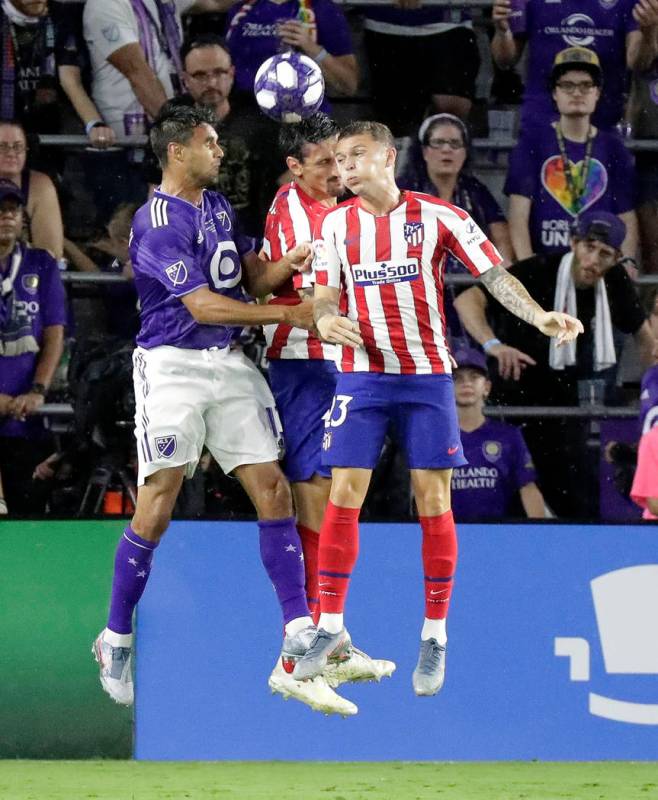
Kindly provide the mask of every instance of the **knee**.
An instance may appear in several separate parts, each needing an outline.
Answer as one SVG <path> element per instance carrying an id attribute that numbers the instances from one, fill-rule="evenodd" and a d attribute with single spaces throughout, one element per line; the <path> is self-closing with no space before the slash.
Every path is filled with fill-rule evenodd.
<path id="1" fill-rule="evenodd" d="M 292 497 L 289 483 L 282 473 L 279 471 L 263 481 L 259 489 L 258 496 L 254 500 L 259 518 L 264 519 L 278 519 L 288 517 L 293 515 Z"/>
<path id="2" fill-rule="evenodd" d="M 330 498 L 332 503 L 336 506 L 347 508 L 361 508 L 365 498 L 362 486 L 357 482 L 348 478 L 343 478 L 332 483 Z"/>
<path id="3" fill-rule="evenodd" d="M 451 506 L 451 490 L 450 483 L 441 482 L 441 483 L 436 482 L 429 486 L 415 489 L 415 498 L 419 515 L 424 516 L 438 516 L 450 510 Z"/>

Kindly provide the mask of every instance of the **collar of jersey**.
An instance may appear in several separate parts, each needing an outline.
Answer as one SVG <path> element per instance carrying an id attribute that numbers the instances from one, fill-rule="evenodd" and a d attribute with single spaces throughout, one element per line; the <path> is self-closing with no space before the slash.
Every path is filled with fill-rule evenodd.
<path id="1" fill-rule="evenodd" d="M 381 215 L 374 214 L 363 207 L 360 197 L 356 197 L 356 205 L 358 209 L 367 214 L 376 218 L 383 217 L 387 216 L 395 211 L 408 201 L 408 190 L 400 189 L 401 197 L 400 202 L 389 211 L 385 214 L 379 214 Z"/>
<path id="2" fill-rule="evenodd" d="M 197 211 L 201 210 L 203 206 L 203 201 L 206 195 L 206 189 L 202 189 L 202 198 L 201 205 L 198 206 L 184 199 L 177 196 L 163 192 L 159 187 L 154 190 L 154 197 L 158 196 L 164 199 L 171 200 L 185 205 L 192 208 Z"/>

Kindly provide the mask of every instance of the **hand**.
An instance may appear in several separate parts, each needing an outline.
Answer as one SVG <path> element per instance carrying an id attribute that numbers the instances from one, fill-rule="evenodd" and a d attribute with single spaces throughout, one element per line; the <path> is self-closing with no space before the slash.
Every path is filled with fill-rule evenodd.
<path id="1" fill-rule="evenodd" d="M 44 403 L 44 396 L 35 392 L 25 393 L 14 398 L 9 408 L 9 413 L 13 418 L 24 422 L 27 416 L 35 413 Z"/>
<path id="2" fill-rule="evenodd" d="M 363 346 L 363 341 L 360 335 L 358 323 L 355 322 L 343 316 L 335 316 L 331 314 L 326 314 L 317 321 L 317 329 L 322 339 L 330 343 L 339 344 L 351 347 L 359 347 Z"/>
<path id="3" fill-rule="evenodd" d="M 509 18 L 512 12 L 510 0 L 495 0 L 492 9 L 492 20 L 497 30 L 503 33 L 507 33 L 510 29 L 509 22 Z"/>
<path id="4" fill-rule="evenodd" d="M 88 137 L 92 146 L 101 149 L 112 146 L 116 140 L 116 136 L 112 128 L 104 125 L 102 126 L 98 126 L 91 129 Z"/>
<path id="5" fill-rule="evenodd" d="M 310 300 L 305 300 L 298 304 L 284 307 L 285 311 L 285 321 L 291 326 L 311 331 L 315 331 L 314 314 L 314 303 Z"/>
<path id="6" fill-rule="evenodd" d="M 287 252 L 285 257 L 294 271 L 307 273 L 311 271 L 311 266 L 313 254 L 312 245 L 308 242 L 302 242 Z"/>
<path id="7" fill-rule="evenodd" d="M 0 416 L 5 416 L 10 414 L 10 408 L 12 403 L 14 399 L 12 395 L 4 394 L 0 393 Z"/>
<path id="8" fill-rule="evenodd" d="M 302 51 L 306 54 L 312 57 L 318 54 L 323 49 L 315 40 L 312 26 L 297 20 L 287 20 L 279 24 L 277 28 L 277 33 L 283 44 L 288 45 Z"/>
<path id="9" fill-rule="evenodd" d="M 658 0 L 638 0 L 632 11 L 633 18 L 638 24 L 639 28 L 650 28 L 658 24 Z"/>
<path id="10" fill-rule="evenodd" d="M 511 379 L 519 381 L 522 371 L 528 366 L 532 366 L 536 365 L 536 361 L 530 356 L 515 348 L 503 344 L 491 345 L 486 354 L 497 358 L 499 374 L 504 380 Z"/>
<path id="11" fill-rule="evenodd" d="M 547 336 L 552 337 L 557 337 L 557 346 L 560 347 L 569 342 L 575 340 L 578 335 L 584 332 L 583 324 L 577 319 L 561 312 L 552 311 L 542 313 L 535 324 L 538 329 Z"/>
<path id="12" fill-rule="evenodd" d="M 48 480 L 54 478 L 55 474 L 55 469 L 60 459 L 60 453 L 54 453 L 36 466 L 33 473 L 33 479 L 44 480 Z"/>

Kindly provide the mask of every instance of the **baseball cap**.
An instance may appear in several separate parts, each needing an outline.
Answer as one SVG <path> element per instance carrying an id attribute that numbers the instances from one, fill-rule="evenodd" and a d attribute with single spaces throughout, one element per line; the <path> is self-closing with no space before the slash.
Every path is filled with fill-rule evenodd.
<path id="1" fill-rule="evenodd" d="M 590 73 L 594 81 L 598 84 L 601 82 L 602 72 L 598 56 L 595 51 L 582 47 L 572 47 L 561 50 L 555 57 L 551 73 L 551 79 L 553 84 L 566 72 L 570 70 L 582 70 Z"/>
<path id="2" fill-rule="evenodd" d="M 488 370 L 486 357 L 484 353 L 474 348 L 462 348 L 455 352 L 454 357 L 457 364 L 457 368 L 470 368 L 478 370 L 483 374 L 488 377 Z"/>
<path id="3" fill-rule="evenodd" d="M 25 199 L 19 187 L 10 180 L 6 179 L 0 179 L 0 201 L 10 198 L 17 200 L 23 207 L 25 204 Z"/>
<path id="4" fill-rule="evenodd" d="M 571 231 L 573 236 L 580 238 L 597 240 L 614 248 L 619 251 L 626 235 L 626 226 L 619 217 L 609 212 L 602 211 L 598 212 L 592 211 L 581 215 L 573 222 Z"/>

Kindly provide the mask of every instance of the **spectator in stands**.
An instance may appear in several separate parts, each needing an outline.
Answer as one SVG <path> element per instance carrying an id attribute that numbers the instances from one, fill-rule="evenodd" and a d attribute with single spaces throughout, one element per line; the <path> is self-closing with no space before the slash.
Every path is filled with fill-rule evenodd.
<path id="1" fill-rule="evenodd" d="M 19 189 L 10 180 L 1 180 L 0 185 L 0 336 L 0 473 L 4 481 L 5 499 L 10 512 L 31 513 L 44 509 L 43 487 L 32 483 L 33 468 L 51 451 L 40 420 L 34 416 L 43 403 L 63 350 L 63 333 L 66 316 L 64 291 L 56 261 L 45 250 L 29 248 L 18 240 L 22 225 L 22 215 L 25 201 Z"/>
<path id="2" fill-rule="evenodd" d="M 494 375 L 492 400 L 503 405 L 542 406 L 570 406 L 579 404 L 579 387 L 588 389 L 592 380 L 606 381 L 608 402 L 613 397 L 617 362 L 613 339 L 613 326 L 625 333 L 634 334 L 644 364 L 652 364 L 655 340 L 630 278 L 618 262 L 626 233 L 624 223 L 609 212 L 587 212 L 579 217 L 574 227 L 570 250 L 566 255 L 553 254 L 537 256 L 517 263 L 511 270 L 541 306 L 568 311 L 580 319 L 586 331 L 577 344 L 561 348 L 545 345 L 477 286 L 469 288 L 457 297 L 456 307 L 467 330 L 488 354 L 498 361 L 498 375 Z M 567 421 L 553 418 L 529 422 L 523 430 L 543 480 L 544 492 L 550 507 L 564 516 L 585 516 L 593 510 L 587 503 L 590 492 L 582 492 L 582 484 L 575 481 L 578 464 L 587 471 L 578 433 Z"/>
<path id="3" fill-rule="evenodd" d="M 422 8 L 422 0 L 393 0 L 392 4 L 368 6 L 364 9 L 364 43 L 368 61 L 375 118 L 389 126 L 396 136 L 408 135 L 416 129 L 427 113 L 447 112 L 467 120 L 475 95 L 475 84 L 480 64 L 480 57 L 469 11 L 456 8 L 442 8 L 432 4 Z"/>
<path id="4" fill-rule="evenodd" d="M 27 163 L 28 146 L 25 130 L 18 121 L 0 121 L 0 179 L 10 180 L 21 190 L 21 194 L 26 198 L 26 205 L 23 214 L 26 238 L 34 247 L 46 250 L 57 259 L 61 259 L 63 255 L 63 228 L 61 211 L 56 189 L 51 179 L 44 173 L 30 169 Z"/>
<path id="5" fill-rule="evenodd" d="M 642 437 L 639 445 L 637 467 L 631 491 L 631 499 L 643 509 L 643 518 L 647 520 L 658 520 L 658 426 L 653 425 Z"/>
<path id="6" fill-rule="evenodd" d="M 262 135 L 260 126 L 251 124 L 251 118 L 234 110 L 231 100 L 235 71 L 228 51 L 220 38 L 211 33 L 197 37 L 184 45 L 182 52 L 185 85 L 193 102 L 212 107 L 218 121 L 216 128 L 224 155 L 216 189 L 228 198 L 237 214 L 243 231 L 249 235 L 260 237 L 271 199 L 277 188 L 276 183 L 280 170 L 276 159 L 272 158 L 272 144 Z M 159 178 L 152 182 L 159 183 Z"/>
<path id="7" fill-rule="evenodd" d="M 543 497 L 536 484 L 536 472 L 521 431 L 513 426 L 484 417 L 483 409 L 491 388 L 485 355 L 480 351 L 471 348 L 455 352 L 457 367 L 453 374 L 462 445 L 468 464 L 453 471 L 452 482 L 452 500 L 455 519 L 459 522 L 468 522 L 485 518 L 497 520 L 514 515 L 519 498 L 528 518 L 542 518 L 546 515 Z"/>
<path id="8" fill-rule="evenodd" d="M 522 107 L 522 127 L 526 128 L 538 122 L 542 124 L 556 116 L 545 84 L 555 57 L 565 46 L 585 44 L 597 53 L 601 62 L 605 92 L 593 118 L 593 123 L 605 130 L 613 126 L 622 118 L 628 66 L 632 68 L 643 59 L 658 21 L 658 7 L 653 0 L 564 0 L 554 3 L 543 0 L 494 0 L 492 16 L 495 26 L 492 48 L 493 59 L 502 68 L 512 66 L 519 60 L 527 42 L 529 51 L 525 92 Z"/>
<path id="9" fill-rule="evenodd" d="M 509 219 L 513 246 L 518 259 L 527 259 L 534 253 L 564 253 L 569 249 L 570 226 L 579 215 L 590 210 L 616 213 L 625 224 L 627 233 L 621 252 L 634 258 L 637 254 L 637 218 L 635 213 L 634 162 L 617 133 L 599 130 L 590 122 L 601 93 L 601 70 L 596 52 L 585 48 L 571 47 L 557 53 L 551 75 L 552 95 L 559 113 L 559 119 L 554 122 L 546 121 L 522 135 L 511 156 L 505 191 L 510 197 Z"/>
<path id="10" fill-rule="evenodd" d="M 352 96 L 356 93 L 359 77 L 358 68 L 349 27 L 342 9 L 331 0 L 283 0 L 277 3 L 266 0 L 237 0 L 229 11 L 226 34 L 226 42 L 235 66 L 236 100 L 253 105 L 253 84 L 256 73 L 263 61 L 283 49 L 295 49 L 307 55 L 320 65 L 329 94 Z"/>
<path id="11" fill-rule="evenodd" d="M 485 185 L 469 172 L 466 166 L 469 154 L 470 138 L 466 124 L 459 118 L 451 114 L 442 113 L 428 117 L 419 128 L 417 139 L 410 148 L 406 164 L 398 182 L 401 187 L 431 194 L 466 210 L 494 243 L 506 262 L 511 263 L 513 255 L 509 230 L 504 213 Z M 447 284 L 445 288 L 444 307 L 452 347 L 467 346 L 471 343 L 454 308 L 455 286 Z M 445 266 L 445 272 L 467 274 L 465 268 L 456 258 L 448 256 Z"/>

